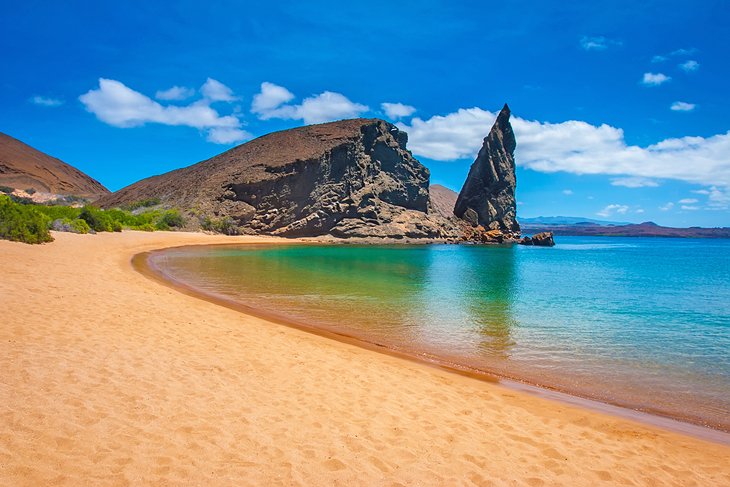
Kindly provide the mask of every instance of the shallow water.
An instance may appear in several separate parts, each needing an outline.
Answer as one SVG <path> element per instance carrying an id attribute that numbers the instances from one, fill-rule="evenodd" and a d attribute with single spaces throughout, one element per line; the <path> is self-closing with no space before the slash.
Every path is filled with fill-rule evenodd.
<path id="1" fill-rule="evenodd" d="M 438 245 L 412 246 L 293 245 L 289 246 L 196 247 L 167 250 L 153 255 L 153 264 L 169 277 L 207 293 L 222 296 L 302 322 L 354 335 L 364 340 L 583 396 L 730 431 L 730 240 L 560 237 L 555 248 Z"/>

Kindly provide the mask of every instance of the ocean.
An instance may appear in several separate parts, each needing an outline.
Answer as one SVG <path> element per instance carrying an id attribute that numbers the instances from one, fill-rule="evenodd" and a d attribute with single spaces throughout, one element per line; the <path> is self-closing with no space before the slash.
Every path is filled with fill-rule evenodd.
<path id="1" fill-rule="evenodd" d="M 431 361 L 487 373 L 620 406 L 730 431 L 730 240 L 597 237 L 558 237 L 556 247 L 449 245 L 338 245 L 212 246 L 171 249 L 152 254 L 150 263 L 169 279 L 183 283 L 203 293 L 228 299 L 307 325 L 342 333 Z"/>

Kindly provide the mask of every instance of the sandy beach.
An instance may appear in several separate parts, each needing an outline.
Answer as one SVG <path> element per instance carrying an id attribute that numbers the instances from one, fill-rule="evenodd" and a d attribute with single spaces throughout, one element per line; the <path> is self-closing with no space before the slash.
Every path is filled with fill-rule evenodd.
<path id="1" fill-rule="evenodd" d="M 0 485 L 663 485 L 730 485 L 730 447 L 539 397 L 337 341 L 247 315 L 168 288 L 134 270 L 130 259 L 139 252 L 179 245 L 249 242 L 277 243 L 278 239 L 162 232 L 127 232 L 92 235 L 54 234 L 56 242 L 34 246 L 0 240 L 0 342 Z"/>

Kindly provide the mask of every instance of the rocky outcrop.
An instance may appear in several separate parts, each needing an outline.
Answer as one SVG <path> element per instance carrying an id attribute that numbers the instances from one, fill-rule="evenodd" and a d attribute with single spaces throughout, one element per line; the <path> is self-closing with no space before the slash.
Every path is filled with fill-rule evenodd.
<path id="1" fill-rule="evenodd" d="M 37 150 L 18 140 L 0 132 L 0 185 L 20 190 L 32 189 L 36 192 L 47 193 L 54 195 L 69 195 L 93 199 L 110 192 L 97 181 L 77 169 L 62 161 Z"/>
<path id="2" fill-rule="evenodd" d="M 288 236 L 306 236 L 331 235 L 337 237 L 427 238 L 442 239 L 457 237 L 459 229 L 452 222 L 432 210 L 429 195 L 429 171 L 406 149 L 407 135 L 391 124 L 377 119 L 356 119 L 302 127 L 266 135 L 201 163 L 135 183 L 99 201 L 103 207 L 119 206 L 149 198 L 159 198 L 163 205 L 182 209 L 199 218 L 187 218 L 192 222 L 226 219 L 227 227 L 241 233 L 255 233 Z"/>
<path id="3" fill-rule="evenodd" d="M 527 236 L 523 238 L 519 241 L 520 244 L 530 246 L 538 246 L 551 247 L 555 245 L 553 234 L 552 232 L 542 232 L 537 234 L 536 234 L 531 237 Z"/>
<path id="4" fill-rule="evenodd" d="M 455 204 L 454 214 L 474 227 L 482 227 L 486 231 L 500 231 L 504 240 L 519 236 L 520 228 L 516 218 L 516 210 L 515 191 L 516 183 L 514 153 L 516 141 L 509 119 L 510 113 L 509 107 L 505 104 L 492 128 L 485 139 L 476 159 L 472 165 L 466 180 Z"/>

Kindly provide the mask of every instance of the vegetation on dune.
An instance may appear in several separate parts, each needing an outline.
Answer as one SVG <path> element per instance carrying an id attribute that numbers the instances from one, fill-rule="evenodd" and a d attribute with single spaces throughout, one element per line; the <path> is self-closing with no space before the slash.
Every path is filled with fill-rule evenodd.
<path id="1" fill-rule="evenodd" d="M 34 204 L 26 199 L 20 199 L 0 194 L 0 238 L 29 243 L 38 243 L 49 242 L 53 240 L 48 230 L 65 231 L 75 233 L 118 232 L 124 229 L 147 231 L 181 229 L 185 224 L 185 219 L 178 210 L 153 209 L 138 213 L 129 210 L 115 209 L 104 210 L 90 205 L 79 208 L 68 206 Z M 140 204 L 136 209 L 149 207 Z"/>
<path id="2" fill-rule="evenodd" d="M 122 207 L 123 210 L 133 211 L 142 208 L 147 208 L 159 205 L 161 202 L 160 198 L 150 198 L 137 201 L 131 203 Z"/>
<path id="3" fill-rule="evenodd" d="M 212 218 L 206 215 L 201 221 L 201 227 L 203 230 L 230 235 L 235 235 L 239 234 L 239 229 L 229 217 L 219 218 Z"/>
<path id="4" fill-rule="evenodd" d="M 0 238 L 9 240 L 34 244 L 53 241 L 49 231 L 49 226 L 51 221 L 49 217 L 40 212 L 33 206 L 20 204 L 13 201 L 7 195 L 0 195 Z"/>

